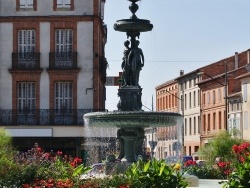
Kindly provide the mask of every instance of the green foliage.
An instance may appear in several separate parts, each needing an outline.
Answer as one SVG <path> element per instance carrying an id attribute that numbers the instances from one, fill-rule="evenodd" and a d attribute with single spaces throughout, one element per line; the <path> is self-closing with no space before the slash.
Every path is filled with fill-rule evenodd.
<path id="1" fill-rule="evenodd" d="M 233 158 L 234 160 L 234 155 L 231 148 L 232 148 L 233 145 L 242 143 L 242 140 L 236 137 L 232 137 L 228 132 L 224 131 L 222 132 L 221 132 L 215 137 L 206 145 L 199 150 L 199 151 L 204 159 L 211 165 L 215 163 L 215 159 L 218 157 L 222 158 L 224 162 L 225 161 L 232 161 Z"/>
<path id="2" fill-rule="evenodd" d="M 0 187 L 4 186 L 9 187 L 13 187 L 16 185 L 12 183 L 15 181 L 15 177 L 17 176 L 17 172 L 19 172 L 19 169 L 14 162 L 13 159 L 16 152 L 13 148 L 12 145 L 12 140 L 11 138 L 4 129 L 0 129 Z"/>
<path id="3" fill-rule="evenodd" d="M 238 146 L 236 145 L 233 146 L 234 153 L 237 160 L 234 165 L 234 169 L 232 173 L 229 176 L 228 181 L 224 183 L 223 188 L 246 188 L 250 187 L 250 147 L 250 143 L 244 143 Z"/>
<path id="4" fill-rule="evenodd" d="M 82 187 L 97 188 L 112 188 L 129 187 L 127 183 L 127 179 L 126 176 L 122 175 L 123 174 L 119 174 L 117 175 L 107 176 L 103 178 L 97 178 L 85 180 L 81 183 Z"/>
<path id="5" fill-rule="evenodd" d="M 152 159 L 153 160 L 147 162 L 139 161 L 138 162 L 133 164 L 126 172 L 126 174 L 128 181 L 132 188 L 138 188 L 136 187 L 145 188 L 157 188 L 161 187 L 176 188 L 183 187 L 181 188 L 187 187 L 187 184 L 179 171 L 170 166 L 168 166 L 164 160 L 160 160 Z"/>
<path id="6" fill-rule="evenodd" d="M 193 165 L 186 168 L 185 169 L 185 170 L 188 174 L 197 176 L 200 179 L 225 179 L 225 176 L 217 166 L 218 165 Z"/>

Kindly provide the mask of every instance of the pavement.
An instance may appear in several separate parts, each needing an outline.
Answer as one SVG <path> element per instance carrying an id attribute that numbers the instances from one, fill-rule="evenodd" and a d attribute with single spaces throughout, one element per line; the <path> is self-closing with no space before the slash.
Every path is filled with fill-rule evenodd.
<path id="1" fill-rule="evenodd" d="M 199 179 L 199 188 L 222 188 L 223 186 L 223 184 L 220 184 L 218 183 L 224 180 L 220 180 L 204 179 Z M 188 187 L 191 188 L 193 187 Z"/>

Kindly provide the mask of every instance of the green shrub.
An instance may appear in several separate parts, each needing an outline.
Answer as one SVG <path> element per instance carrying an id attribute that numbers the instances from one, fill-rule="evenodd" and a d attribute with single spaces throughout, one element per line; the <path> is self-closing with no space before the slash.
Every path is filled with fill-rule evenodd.
<path id="1" fill-rule="evenodd" d="M 239 145 L 234 145 L 232 149 L 233 149 L 235 156 L 235 157 L 237 160 L 234 165 L 234 170 L 230 174 L 227 182 L 225 182 L 223 187 L 226 188 L 249 188 L 250 186 L 250 143 L 243 143 Z"/>
<path id="2" fill-rule="evenodd" d="M 138 162 L 133 164 L 126 172 L 127 179 L 132 188 L 157 188 L 161 187 L 176 188 L 182 188 L 187 187 L 187 184 L 182 176 L 183 174 L 179 171 L 181 166 L 175 167 L 168 166 L 164 160 L 160 160 L 152 159 L 152 160 L 147 162 L 139 161 Z"/>
<path id="3" fill-rule="evenodd" d="M 231 149 L 233 145 L 242 143 L 242 140 L 236 137 L 232 137 L 232 135 L 225 131 L 218 133 L 208 144 L 202 147 L 201 148 L 199 151 L 201 154 L 202 158 L 204 158 L 208 164 L 212 165 L 214 164 L 217 157 L 221 158 L 224 161 L 231 161 L 234 159 L 234 155 Z"/>

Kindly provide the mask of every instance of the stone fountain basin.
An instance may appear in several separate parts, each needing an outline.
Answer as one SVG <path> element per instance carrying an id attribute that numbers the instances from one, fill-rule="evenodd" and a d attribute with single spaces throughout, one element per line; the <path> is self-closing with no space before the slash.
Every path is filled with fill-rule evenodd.
<path id="1" fill-rule="evenodd" d="M 127 127 L 125 128 L 136 127 L 144 128 L 149 127 L 163 127 L 177 125 L 178 121 L 182 121 L 182 115 L 178 114 L 179 113 L 167 112 L 161 112 L 129 111 L 114 111 L 112 112 L 98 112 L 88 113 L 84 115 L 84 120 L 86 125 L 90 126 L 107 127 L 115 127 L 122 128 Z"/>
<path id="2" fill-rule="evenodd" d="M 149 20 L 141 19 L 121 19 L 123 20 L 119 20 L 114 24 L 114 28 L 116 31 L 125 32 L 133 31 L 144 32 L 151 31 L 153 27 Z"/>

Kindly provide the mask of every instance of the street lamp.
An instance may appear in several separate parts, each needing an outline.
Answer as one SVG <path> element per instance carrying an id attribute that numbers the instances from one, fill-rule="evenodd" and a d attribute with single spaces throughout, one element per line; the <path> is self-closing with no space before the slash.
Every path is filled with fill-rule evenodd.
<path id="1" fill-rule="evenodd" d="M 223 86 L 224 86 L 225 100 L 225 130 L 228 130 L 228 100 L 227 102 L 228 98 L 227 93 L 228 82 L 228 78 L 227 78 L 228 76 L 227 71 L 228 73 L 227 68 L 227 61 L 224 62 L 225 70 L 225 80 L 224 82 L 226 83 L 222 83 L 215 78 L 204 72 L 202 71 L 197 73 L 200 75 L 204 74 L 210 78 L 212 80 Z"/>

